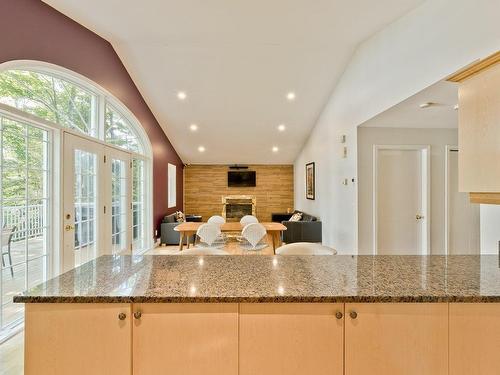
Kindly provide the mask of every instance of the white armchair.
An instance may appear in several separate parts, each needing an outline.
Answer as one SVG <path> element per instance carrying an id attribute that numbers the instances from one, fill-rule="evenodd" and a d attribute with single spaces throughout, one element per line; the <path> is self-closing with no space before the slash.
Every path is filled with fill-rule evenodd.
<path id="1" fill-rule="evenodd" d="M 260 250 L 268 246 L 267 239 L 267 232 L 265 228 L 262 224 L 258 223 L 250 223 L 243 228 L 242 233 L 242 240 L 240 244 L 241 248 L 245 250 L 255 251 Z"/>
<path id="2" fill-rule="evenodd" d="M 225 223 L 226 222 L 224 218 L 222 216 L 218 215 L 213 215 L 208 219 L 207 223 L 215 224 L 219 224 L 220 225 Z"/>
<path id="3" fill-rule="evenodd" d="M 244 215 L 240 220 L 240 224 L 243 226 L 245 226 L 252 223 L 256 223 L 260 222 L 258 220 L 255 216 L 251 215 Z"/>
<path id="4" fill-rule="evenodd" d="M 219 227 L 227 221 L 221 216 L 219 215 L 212 215 L 207 221 L 207 223 L 212 224 L 218 225 Z M 217 238 L 216 242 L 216 246 L 223 247 L 227 242 L 227 237 L 225 233 L 221 232 L 220 236 Z"/>
<path id="5" fill-rule="evenodd" d="M 196 236 L 199 240 L 196 246 L 200 248 L 219 248 L 224 246 L 224 244 L 217 241 L 219 238 L 220 240 L 221 232 L 220 225 L 211 223 L 205 223 L 200 226 L 197 231 Z"/>

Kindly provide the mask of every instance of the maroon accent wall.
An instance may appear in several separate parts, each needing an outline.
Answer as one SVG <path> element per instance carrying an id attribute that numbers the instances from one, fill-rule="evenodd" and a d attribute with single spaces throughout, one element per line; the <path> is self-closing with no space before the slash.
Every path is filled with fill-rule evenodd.
<path id="1" fill-rule="evenodd" d="M 144 128 L 152 145 L 153 155 L 153 204 L 154 226 L 158 228 L 163 215 L 183 208 L 183 163 L 163 131 L 110 43 L 71 19 L 38 0 L 0 0 L 0 63 L 16 60 L 36 60 L 59 65 L 87 77 L 110 92 L 133 112 Z M 168 209 L 167 196 L 167 163 L 177 164 L 177 204 L 175 208 Z"/>

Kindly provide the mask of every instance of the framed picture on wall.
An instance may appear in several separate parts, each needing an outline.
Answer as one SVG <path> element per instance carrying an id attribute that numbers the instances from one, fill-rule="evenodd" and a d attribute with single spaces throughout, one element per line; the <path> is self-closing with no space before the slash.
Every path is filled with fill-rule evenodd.
<path id="1" fill-rule="evenodd" d="M 306 164 L 306 198 L 312 200 L 316 199 L 315 198 L 315 164 L 316 163 L 313 162 Z"/>

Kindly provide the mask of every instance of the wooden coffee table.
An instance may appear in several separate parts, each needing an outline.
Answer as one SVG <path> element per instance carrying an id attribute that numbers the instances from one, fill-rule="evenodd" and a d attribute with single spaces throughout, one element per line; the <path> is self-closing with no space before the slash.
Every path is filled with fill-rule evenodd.
<path id="1" fill-rule="evenodd" d="M 179 250 L 181 251 L 183 248 L 183 244 L 185 238 L 186 240 L 186 245 L 189 249 L 189 237 L 196 234 L 198 228 L 205 223 L 199 222 L 184 222 L 175 227 L 174 230 L 180 232 Z M 281 246 L 281 233 L 288 228 L 282 224 L 274 222 L 263 222 L 259 224 L 262 224 L 268 233 L 272 239 L 273 253 L 277 247 Z M 243 226 L 238 222 L 229 222 L 221 225 L 221 232 L 242 232 Z"/>

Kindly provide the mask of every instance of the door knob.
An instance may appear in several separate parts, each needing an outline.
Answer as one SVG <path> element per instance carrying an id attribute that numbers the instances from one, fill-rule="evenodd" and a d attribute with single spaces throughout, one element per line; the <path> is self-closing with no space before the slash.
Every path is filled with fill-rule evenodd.
<path id="1" fill-rule="evenodd" d="M 126 314 L 124 313 L 120 313 L 118 316 L 119 320 L 123 321 L 124 320 L 126 319 Z"/>
<path id="2" fill-rule="evenodd" d="M 65 230 L 68 231 L 73 230 L 76 228 L 72 225 L 69 225 L 69 224 L 65 226 Z"/>
<path id="3" fill-rule="evenodd" d="M 351 311 L 349 314 L 352 319 L 356 319 L 358 314 L 357 313 L 356 311 Z"/>
<path id="4" fill-rule="evenodd" d="M 343 313 L 339 311 L 337 312 L 336 312 L 335 316 L 337 317 L 335 318 L 339 320 L 343 318 Z"/>
<path id="5" fill-rule="evenodd" d="M 424 218 L 424 216 L 417 214 L 416 216 L 416 220 L 420 220 Z"/>
<path id="6" fill-rule="evenodd" d="M 134 318 L 137 320 L 141 319 L 142 315 L 142 312 L 141 311 L 138 311 L 134 312 Z"/>

